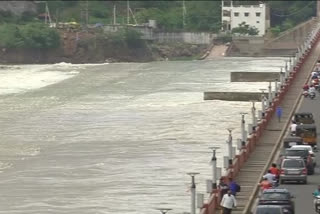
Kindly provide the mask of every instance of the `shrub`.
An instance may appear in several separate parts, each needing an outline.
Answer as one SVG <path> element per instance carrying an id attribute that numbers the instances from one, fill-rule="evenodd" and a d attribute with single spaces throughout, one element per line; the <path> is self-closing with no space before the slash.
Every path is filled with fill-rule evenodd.
<path id="1" fill-rule="evenodd" d="M 55 48 L 59 47 L 60 41 L 60 37 L 58 32 L 54 29 L 50 28 L 46 25 L 39 23 L 32 23 L 34 24 L 20 25 L 22 26 L 11 24 L 5 24 L 0 26 L 0 46 L 8 48 L 39 48 L 44 49 L 51 48 Z"/>

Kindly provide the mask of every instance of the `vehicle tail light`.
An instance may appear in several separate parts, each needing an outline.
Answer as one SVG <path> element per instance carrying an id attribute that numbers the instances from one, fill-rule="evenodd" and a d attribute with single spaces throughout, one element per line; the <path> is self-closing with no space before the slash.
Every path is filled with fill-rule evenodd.
<path id="1" fill-rule="evenodd" d="M 285 172 L 282 168 L 280 171 L 280 174 L 285 174 Z"/>
<path id="2" fill-rule="evenodd" d="M 302 172 L 302 174 L 306 175 L 307 173 L 307 169 L 305 167 Z"/>

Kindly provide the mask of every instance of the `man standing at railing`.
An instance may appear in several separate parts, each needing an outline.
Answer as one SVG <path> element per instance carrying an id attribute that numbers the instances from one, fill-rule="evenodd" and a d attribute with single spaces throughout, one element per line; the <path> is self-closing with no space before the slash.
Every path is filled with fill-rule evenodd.
<path id="1" fill-rule="evenodd" d="M 222 209 L 222 214 L 231 214 L 233 207 L 234 209 L 237 205 L 237 203 L 235 197 L 231 194 L 231 190 L 228 190 L 227 195 L 226 193 L 223 197 L 220 205 L 222 206 L 223 210 Z"/>

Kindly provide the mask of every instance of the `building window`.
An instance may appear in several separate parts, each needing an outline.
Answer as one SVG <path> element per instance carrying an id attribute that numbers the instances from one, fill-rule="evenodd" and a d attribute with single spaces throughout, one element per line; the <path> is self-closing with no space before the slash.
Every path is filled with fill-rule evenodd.
<path id="1" fill-rule="evenodd" d="M 250 16 L 249 15 L 249 12 L 245 12 L 244 15 L 246 17 Z"/>
<path id="2" fill-rule="evenodd" d="M 236 11 L 234 14 L 235 17 L 238 17 L 239 15 L 238 11 L 237 13 Z"/>
<path id="3" fill-rule="evenodd" d="M 223 10 L 223 16 L 226 17 L 230 17 L 231 16 L 231 12 L 227 10 Z"/>
<path id="4" fill-rule="evenodd" d="M 261 15 L 261 13 L 260 12 L 256 12 L 256 17 L 260 17 Z"/>
<path id="5" fill-rule="evenodd" d="M 260 23 L 260 21 L 256 21 L 256 23 Z"/>

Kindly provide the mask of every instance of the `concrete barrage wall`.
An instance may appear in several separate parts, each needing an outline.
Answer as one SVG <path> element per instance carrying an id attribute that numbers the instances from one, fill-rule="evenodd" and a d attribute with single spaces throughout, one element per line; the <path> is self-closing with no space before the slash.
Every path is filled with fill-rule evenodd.
<path id="1" fill-rule="evenodd" d="M 154 40 L 158 41 L 159 42 L 182 42 L 190 44 L 211 44 L 213 40 L 214 39 L 218 36 L 215 34 L 204 32 L 160 32 L 154 34 Z"/>
<path id="2" fill-rule="evenodd" d="M 252 101 L 250 100 L 260 101 L 262 96 L 261 92 L 204 92 L 204 100 L 217 100 L 236 101 Z M 266 95 L 265 95 L 266 97 L 268 96 Z"/>
<path id="3" fill-rule="evenodd" d="M 284 32 L 281 35 L 274 39 L 266 42 L 265 45 L 265 49 L 295 49 L 303 43 L 317 22 L 318 21 L 316 18 L 312 18 L 312 19 L 300 24 L 295 27 Z"/>
<path id="4" fill-rule="evenodd" d="M 231 72 L 231 74 L 230 78 L 231 82 L 267 82 L 271 81 L 274 82 L 277 78 L 279 81 L 280 77 L 280 73 L 278 72 Z"/>
<path id="5" fill-rule="evenodd" d="M 105 33 L 112 32 L 117 32 L 118 30 L 127 28 L 135 30 L 141 33 L 142 34 L 141 38 L 145 40 L 150 40 L 158 42 L 164 42 L 168 43 L 173 42 L 181 42 L 189 44 L 211 44 L 212 42 L 217 36 L 218 35 L 206 32 L 156 32 L 153 28 L 146 26 L 135 26 L 111 25 L 107 25 L 103 27 L 103 29 Z"/>
<path id="6" fill-rule="evenodd" d="M 233 43 L 233 48 L 237 50 L 236 53 L 242 56 L 248 55 L 246 56 L 259 56 L 264 47 L 264 39 L 263 37 L 251 36 L 234 36 L 232 37 Z M 230 54 L 232 56 L 234 55 L 233 51 L 231 51 Z"/>

